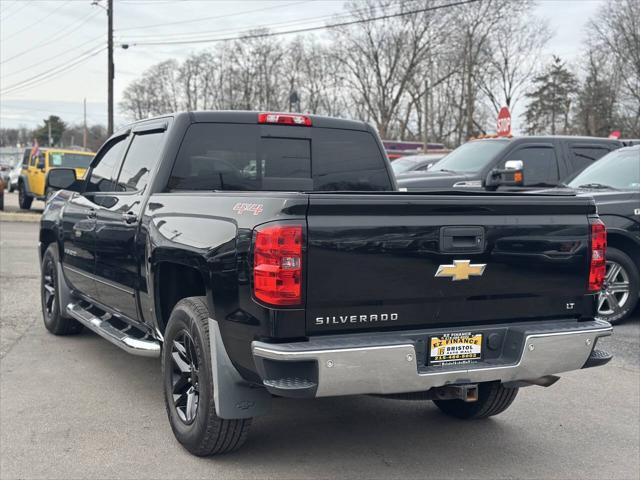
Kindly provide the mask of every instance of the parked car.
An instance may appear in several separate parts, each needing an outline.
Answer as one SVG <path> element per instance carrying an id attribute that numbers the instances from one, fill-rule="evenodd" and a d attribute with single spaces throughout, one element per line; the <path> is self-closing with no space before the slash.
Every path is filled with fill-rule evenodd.
<path id="1" fill-rule="evenodd" d="M 50 170 L 56 168 L 74 168 L 78 177 L 82 177 L 86 171 L 95 153 L 91 152 L 78 151 L 52 148 L 40 148 L 35 154 L 25 152 L 22 165 L 20 177 L 18 181 L 19 205 L 21 209 L 29 209 L 34 199 L 44 200 L 46 196 L 45 181 Z"/>
<path id="2" fill-rule="evenodd" d="M 5 187 L 5 183 L 4 179 L 0 177 L 0 210 L 4 210 L 4 197 Z"/>
<path id="3" fill-rule="evenodd" d="M 12 167 L 12 165 L 8 163 L 2 163 L 4 164 L 0 164 L 0 179 L 1 177 L 4 182 L 4 184 L 6 187 L 9 183 L 9 177 Z"/>
<path id="4" fill-rule="evenodd" d="M 163 390 L 169 422 L 178 441 L 195 456 L 232 451 L 244 443 L 253 417 L 267 413 L 273 396 L 304 398 L 362 394 L 411 395 L 433 400 L 444 414 L 463 419 L 477 419 L 499 414 L 510 406 L 522 386 L 553 384 L 557 373 L 605 364 L 612 356 L 596 347 L 598 339 L 611 334 L 611 324 L 594 318 L 596 298 L 604 280 L 605 230 L 591 198 L 564 194 L 461 192 L 408 194 L 397 190 L 391 167 L 375 130 L 364 122 L 291 114 L 243 112 L 190 112 L 141 121 L 114 134 L 99 151 L 86 177 L 78 180 L 75 169 L 53 169 L 47 178 L 47 188 L 58 189 L 49 199 L 40 224 L 41 292 L 44 325 L 52 334 L 67 335 L 86 327 L 130 353 L 161 358 Z"/>
<path id="5" fill-rule="evenodd" d="M 552 187 L 558 185 L 561 179 L 580 171 L 609 152 L 623 146 L 619 140 L 587 137 L 555 136 L 543 136 L 541 137 L 521 137 L 484 139 L 467 142 L 450 153 L 427 171 L 421 174 L 399 175 L 397 178 L 399 187 L 412 191 L 428 188 L 448 188 L 452 187 L 481 189 L 486 179 L 494 169 L 504 169 L 507 161 L 522 161 L 524 166 L 524 188 Z"/>
<path id="6" fill-rule="evenodd" d="M 12 168 L 9 174 L 8 187 L 9 191 L 12 192 L 17 189 L 22 170 L 22 163 L 19 162 Z"/>
<path id="7" fill-rule="evenodd" d="M 392 169 L 396 175 L 411 172 L 422 172 L 427 170 L 434 164 L 443 158 L 447 153 L 440 153 L 438 154 L 420 154 L 404 156 L 391 162 Z"/>
<path id="8" fill-rule="evenodd" d="M 598 316 L 612 323 L 617 323 L 629 317 L 634 311 L 640 295 L 640 145 L 630 147 L 625 147 L 610 153 L 575 176 L 567 182 L 568 187 L 582 194 L 588 194 L 594 198 L 600 216 L 607 228 L 607 241 L 606 274 L 604 286 L 598 297 Z"/>

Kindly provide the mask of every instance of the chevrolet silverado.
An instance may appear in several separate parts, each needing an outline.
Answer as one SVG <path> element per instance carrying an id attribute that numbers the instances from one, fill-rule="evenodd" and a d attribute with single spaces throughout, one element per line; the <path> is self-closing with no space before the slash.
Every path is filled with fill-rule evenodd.
<path id="1" fill-rule="evenodd" d="M 245 442 L 252 418 L 268 412 L 273 396 L 300 398 L 369 394 L 433 401 L 444 414 L 463 419 L 479 419 L 499 414 L 511 405 L 520 387 L 553 385 L 559 373 L 606 364 L 612 355 L 596 348 L 597 339 L 611 334 L 611 324 L 594 318 L 597 297 L 605 275 L 606 234 L 592 199 L 569 194 L 485 193 L 453 189 L 421 193 L 399 192 L 379 138 L 369 124 L 308 115 L 246 112 L 188 112 L 137 122 L 115 133 L 98 152 L 82 180 L 73 169 L 51 169 L 45 184 L 52 193 L 41 220 L 40 241 L 42 309 L 45 327 L 55 335 L 77 334 L 85 326 L 129 353 L 160 358 L 167 415 L 176 439 L 195 456 L 233 451 Z"/>

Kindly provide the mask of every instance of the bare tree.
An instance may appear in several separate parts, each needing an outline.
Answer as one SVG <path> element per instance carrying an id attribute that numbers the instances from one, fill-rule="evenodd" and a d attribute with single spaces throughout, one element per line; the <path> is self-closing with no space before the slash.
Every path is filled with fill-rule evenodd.
<path id="1" fill-rule="evenodd" d="M 594 44 L 612 57 L 615 68 L 619 73 L 620 120 L 622 128 L 628 136 L 640 137 L 640 2 L 636 0 L 609 0 L 606 4 L 601 7 L 588 26 L 588 34 L 595 39 Z"/>
<path id="2" fill-rule="evenodd" d="M 492 33 L 488 46 L 486 75 L 479 77 L 481 87 L 496 115 L 503 105 L 513 110 L 533 76 L 542 68 L 541 52 L 552 36 L 550 30 L 543 20 L 532 16 L 531 12 L 532 2 L 528 1 L 515 2 L 511 7 L 517 11 L 503 19 L 499 26 Z"/>

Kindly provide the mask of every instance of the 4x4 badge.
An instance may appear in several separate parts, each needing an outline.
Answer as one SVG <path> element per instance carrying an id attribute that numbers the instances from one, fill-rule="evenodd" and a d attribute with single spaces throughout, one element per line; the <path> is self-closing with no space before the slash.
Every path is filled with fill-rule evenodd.
<path id="1" fill-rule="evenodd" d="M 451 277 L 453 281 L 468 280 L 470 276 L 481 276 L 486 268 L 486 264 L 471 264 L 470 260 L 454 260 L 452 265 L 440 265 L 434 277 Z"/>

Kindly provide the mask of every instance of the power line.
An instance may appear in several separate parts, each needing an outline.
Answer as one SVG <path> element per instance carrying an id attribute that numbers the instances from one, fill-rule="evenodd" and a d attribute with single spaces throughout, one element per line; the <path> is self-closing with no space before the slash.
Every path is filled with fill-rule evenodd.
<path id="1" fill-rule="evenodd" d="M 38 48 L 43 45 L 51 45 L 53 40 L 56 40 L 66 34 L 68 30 L 78 28 L 89 21 L 95 16 L 101 12 L 99 10 L 91 12 L 81 20 L 78 22 L 77 20 L 70 24 L 52 37 L 44 40 L 38 44 L 34 45 L 29 48 L 2 61 L 0 64 L 3 64 L 11 60 L 21 56 Z M 30 66 L 16 72 L 12 72 L 11 74 L 4 75 L 4 77 L 11 76 L 28 69 L 32 67 Z M 103 38 L 102 34 L 87 42 L 88 43 L 98 38 Z M 54 54 L 52 58 L 57 57 Z M 74 49 L 80 48 L 76 46 Z M 65 53 L 68 53 L 68 49 Z M 37 63 L 31 65 L 37 65 Z"/>
<path id="2" fill-rule="evenodd" d="M 116 32 L 120 32 L 133 30 L 137 30 L 175 25 L 200 22 L 209 20 L 225 18 L 253 13 L 284 7 L 292 6 L 304 3 L 303 1 L 271 6 L 257 9 L 247 10 L 240 12 L 216 16 L 207 17 L 203 17 L 195 19 L 164 23 L 144 25 L 140 26 L 115 29 Z"/>
<path id="3" fill-rule="evenodd" d="M 23 82 L 8 87 L 0 93 L 4 95 L 15 92 L 15 91 L 33 87 L 52 78 L 58 77 L 61 74 L 66 74 L 74 69 L 71 67 L 76 67 L 93 57 L 106 50 L 106 46 L 102 46 L 101 48 L 83 57 L 81 56 L 67 64 L 55 68 L 43 73 Z"/>
<path id="4" fill-rule="evenodd" d="M 51 55 L 51 57 L 47 59 L 41 61 L 35 62 L 19 70 L 5 74 L 1 77 L 3 78 L 11 77 L 30 69 L 34 67 L 41 66 L 50 62 L 55 61 L 60 62 L 60 57 L 63 57 L 70 53 L 74 52 L 89 44 L 94 43 L 95 41 L 104 37 L 102 34 L 99 36 L 91 39 L 64 52 L 57 54 Z M 92 48 L 99 46 L 97 44 Z M 100 42 L 101 45 L 104 42 Z"/>
<path id="5" fill-rule="evenodd" d="M 29 22 L 25 27 L 17 31 L 12 33 L 3 39 L 3 41 L 7 41 L 8 39 L 13 37 L 22 32 L 31 28 L 35 25 L 47 19 L 52 16 L 56 13 L 63 7 L 70 3 L 72 0 L 68 0 L 61 4 L 51 12 L 40 19 L 33 22 Z"/>
<path id="6" fill-rule="evenodd" d="M 243 35 L 239 36 L 231 37 L 191 40 L 162 41 L 140 42 L 132 42 L 131 45 L 136 46 L 143 46 L 192 44 L 209 43 L 213 43 L 236 40 L 242 40 L 280 36 L 284 35 L 336 28 L 346 26 L 399 17 L 408 15 L 464 5 L 478 2 L 479 0 L 464 0 L 453 3 L 440 5 L 409 11 L 383 15 L 369 18 L 347 21 L 328 25 L 295 29 L 279 32 L 269 32 Z"/>
<path id="7" fill-rule="evenodd" d="M 31 3 L 34 1 L 30 0 L 25 2 L 16 9 L 12 11 L 6 16 L 2 17 L 1 20 L 5 21 L 14 16 L 25 8 Z"/>
<path id="8" fill-rule="evenodd" d="M 232 32 L 235 34 L 252 31 L 258 28 L 265 28 L 269 29 L 277 27 L 314 23 L 328 19 L 332 19 L 353 18 L 354 14 L 365 12 L 368 9 L 357 9 L 353 12 L 339 15 L 332 14 L 312 17 L 300 18 L 266 25 L 254 26 L 247 26 L 239 28 L 216 29 L 217 34 L 224 32 Z M 196 36 L 211 35 L 211 30 L 198 32 L 167 34 L 146 34 L 138 35 L 134 34 L 125 38 L 130 42 L 134 42 L 142 37 L 156 37 L 164 39 L 182 37 L 195 37 L 188 40 L 196 40 Z M 143 41 L 153 41 L 142 38 Z M 417 0 L 409 0 L 413 2 Z"/>

